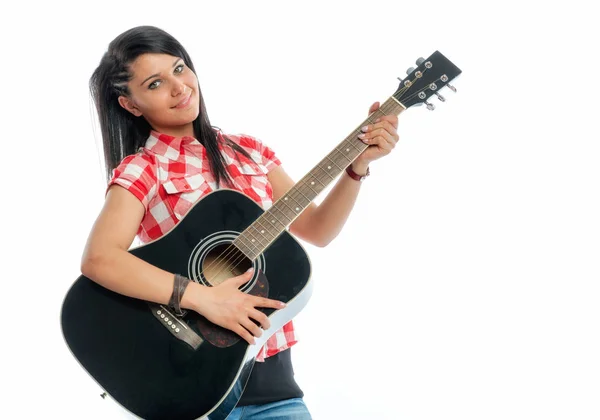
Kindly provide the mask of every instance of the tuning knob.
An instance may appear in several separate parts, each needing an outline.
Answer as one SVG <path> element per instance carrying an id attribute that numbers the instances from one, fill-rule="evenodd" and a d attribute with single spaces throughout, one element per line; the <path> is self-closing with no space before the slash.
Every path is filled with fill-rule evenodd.
<path id="1" fill-rule="evenodd" d="M 441 102 L 445 102 L 446 98 L 445 100 L 445 97 L 444 97 L 437 92 L 434 92 L 435 94 Z"/>
<path id="2" fill-rule="evenodd" d="M 445 85 L 455 93 L 457 92 L 457 89 L 453 86 L 449 84 Z"/>
<path id="3" fill-rule="evenodd" d="M 427 109 L 432 111 L 435 110 L 435 105 L 430 103 L 426 101 L 424 101 L 425 105 L 426 103 Z"/>
<path id="4" fill-rule="evenodd" d="M 416 61 L 416 65 L 419 66 L 426 60 L 423 57 L 419 57 Z"/>
<path id="5" fill-rule="evenodd" d="M 416 69 L 413 67 L 411 67 L 407 69 L 406 73 L 409 75 Z"/>

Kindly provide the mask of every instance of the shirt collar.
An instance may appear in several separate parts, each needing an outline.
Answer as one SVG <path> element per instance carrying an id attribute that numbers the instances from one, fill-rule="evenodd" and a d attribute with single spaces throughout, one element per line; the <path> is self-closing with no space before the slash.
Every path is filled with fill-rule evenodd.
<path id="1" fill-rule="evenodd" d="M 194 137 L 188 136 L 177 137 L 161 133 L 154 130 L 151 130 L 148 138 L 145 144 L 146 149 L 154 153 L 175 161 L 179 159 L 183 145 L 195 142 L 195 143 L 200 144 Z"/>

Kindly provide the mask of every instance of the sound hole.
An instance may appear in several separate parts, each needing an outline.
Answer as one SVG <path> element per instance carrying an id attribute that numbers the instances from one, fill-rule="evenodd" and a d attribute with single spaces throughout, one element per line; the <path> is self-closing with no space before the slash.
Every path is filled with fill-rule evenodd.
<path id="1" fill-rule="evenodd" d="M 238 276 L 246 272 L 249 268 L 253 267 L 252 261 L 247 258 L 240 250 L 230 243 L 218 244 L 208 251 L 204 259 L 202 266 L 202 273 L 204 278 L 207 283 L 213 286 L 219 285 L 226 280 L 232 277 Z"/>

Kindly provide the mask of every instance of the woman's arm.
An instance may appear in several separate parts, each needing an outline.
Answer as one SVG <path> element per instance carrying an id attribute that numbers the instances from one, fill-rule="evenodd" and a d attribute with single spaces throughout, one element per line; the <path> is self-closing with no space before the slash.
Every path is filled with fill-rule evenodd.
<path id="1" fill-rule="evenodd" d="M 82 258 L 81 267 L 82 274 L 111 290 L 124 295 L 158 303 L 167 304 L 172 292 L 173 275 L 150 264 L 130 254 L 128 250 L 136 234 L 145 212 L 144 206 L 134 195 L 118 185 L 113 185 L 108 191 L 102 211 L 94 224 L 87 241 Z"/>
<path id="2" fill-rule="evenodd" d="M 290 225 L 290 232 L 302 239 L 314 245 L 323 247 L 330 243 L 339 233 L 343 227 L 354 205 L 359 192 L 361 183 L 351 178 L 344 172 L 337 183 L 319 206 L 313 203 Z M 397 132 L 398 118 L 394 116 L 386 116 L 377 120 L 376 124 L 368 126 L 363 139 L 369 146 L 352 164 L 352 168 L 357 174 L 364 175 L 367 171 L 369 163 L 390 153 L 399 139 Z M 266 174 L 273 188 L 273 199 L 277 200 L 285 194 L 296 184 L 281 166 Z M 375 112 L 380 105 L 376 103 L 370 108 L 369 113 Z"/>
<path id="3" fill-rule="evenodd" d="M 82 257 L 81 268 L 82 274 L 101 285 L 115 292 L 138 299 L 164 304 L 168 304 L 173 290 L 174 274 L 158 268 L 128 252 L 145 212 L 143 204 L 131 193 L 118 185 L 114 185 L 109 188 L 103 208 L 91 231 Z M 191 281 L 182 296 L 181 307 L 193 310 L 203 315 L 212 322 L 236 332 L 250 343 L 254 342 L 253 335 L 258 338 L 263 332 L 250 318 L 257 320 L 265 330 L 271 326 L 268 318 L 255 307 L 283 308 L 283 303 L 274 300 L 256 297 L 239 291 L 238 287 L 247 282 L 251 277 L 251 272 L 228 280 L 215 287 L 207 287 Z"/>

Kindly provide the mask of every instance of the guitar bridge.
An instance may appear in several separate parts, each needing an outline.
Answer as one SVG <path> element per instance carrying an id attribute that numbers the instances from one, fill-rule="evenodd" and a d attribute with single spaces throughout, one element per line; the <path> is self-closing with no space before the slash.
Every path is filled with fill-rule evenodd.
<path id="1" fill-rule="evenodd" d="M 173 336 L 187 344 L 195 350 L 202 344 L 203 339 L 184 322 L 167 308 L 164 305 L 152 303 L 148 303 L 149 306 L 152 313 L 159 321 Z"/>

